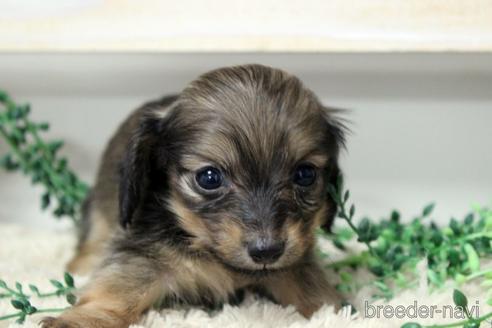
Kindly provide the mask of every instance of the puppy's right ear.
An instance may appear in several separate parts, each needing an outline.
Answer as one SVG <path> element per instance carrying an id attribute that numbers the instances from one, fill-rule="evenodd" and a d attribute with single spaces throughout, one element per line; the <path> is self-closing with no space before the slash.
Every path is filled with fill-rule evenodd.
<path id="1" fill-rule="evenodd" d="M 337 116 L 346 110 L 325 107 L 324 109 L 327 138 L 327 149 L 331 157 L 330 162 L 325 172 L 328 184 L 335 186 L 337 186 L 339 178 L 342 174 L 338 162 L 340 150 L 345 148 L 345 134 L 349 131 L 342 119 Z M 325 232 L 331 232 L 331 228 L 338 210 L 336 202 L 333 200 L 331 195 L 327 192 L 326 196 L 327 206 L 328 209 L 325 218 L 325 220 L 321 227 Z"/>
<path id="2" fill-rule="evenodd" d="M 120 224 L 125 228 L 130 225 L 137 210 L 145 198 L 149 183 L 149 175 L 156 157 L 157 149 L 169 116 L 167 112 L 172 110 L 172 106 L 168 106 L 168 108 L 156 110 L 154 106 L 147 106 L 139 110 L 143 111 L 140 120 L 140 124 L 132 136 L 127 146 L 126 152 L 121 163 L 120 171 L 119 198 Z M 166 156 L 159 156 L 160 166 L 165 166 Z"/>

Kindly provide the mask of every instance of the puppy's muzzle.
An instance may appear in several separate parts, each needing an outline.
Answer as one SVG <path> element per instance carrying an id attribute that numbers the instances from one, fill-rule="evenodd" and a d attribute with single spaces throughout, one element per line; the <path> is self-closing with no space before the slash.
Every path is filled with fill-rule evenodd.
<path id="1" fill-rule="evenodd" d="M 265 239 L 261 238 L 254 241 L 248 244 L 248 253 L 251 258 L 255 263 L 262 264 L 271 264 L 277 261 L 282 255 L 285 249 L 285 243 L 269 239 Z"/>

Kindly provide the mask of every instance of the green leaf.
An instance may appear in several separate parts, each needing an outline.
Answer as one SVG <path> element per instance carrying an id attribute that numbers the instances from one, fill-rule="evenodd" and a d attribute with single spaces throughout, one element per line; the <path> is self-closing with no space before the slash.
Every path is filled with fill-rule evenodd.
<path id="1" fill-rule="evenodd" d="M 6 282 L 2 280 L 0 280 L 0 287 L 6 288 L 7 286 Z"/>
<path id="2" fill-rule="evenodd" d="M 25 320 L 25 314 L 22 314 L 16 321 L 17 324 L 23 324 Z"/>
<path id="3" fill-rule="evenodd" d="M 454 234 L 457 236 L 461 235 L 462 232 L 460 226 L 459 222 L 456 219 L 452 218 L 449 224 L 449 226 Z"/>
<path id="4" fill-rule="evenodd" d="M 18 282 L 16 282 L 15 285 L 16 290 L 21 294 L 23 294 L 22 287 L 22 285 Z"/>
<path id="5" fill-rule="evenodd" d="M 33 293 L 38 294 L 39 294 L 39 289 L 34 285 L 30 284 L 29 287 L 29 288 Z"/>
<path id="6" fill-rule="evenodd" d="M 385 276 L 383 275 L 385 274 L 384 267 L 381 265 L 373 265 L 375 266 L 370 266 L 369 269 L 373 274 L 379 277 Z"/>
<path id="7" fill-rule="evenodd" d="M 466 226 L 467 225 L 472 225 L 474 220 L 474 216 L 473 213 L 469 213 L 465 218 L 464 222 Z"/>
<path id="8" fill-rule="evenodd" d="M 348 189 L 345 193 L 344 198 L 344 202 L 347 202 L 348 198 L 349 200 L 350 194 L 349 190 Z"/>
<path id="9" fill-rule="evenodd" d="M 431 203 L 424 207 L 424 208 L 422 212 L 422 216 L 425 217 L 429 216 L 432 212 L 435 206 L 435 203 Z"/>
<path id="10" fill-rule="evenodd" d="M 367 233 L 367 232 L 370 228 L 370 222 L 368 218 L 363 218 L 359 223 L 357 227 L 359 234 L 363 234 Z"/>
<path id="11" fill-rule="evenodd" d="M 348 228 L 343 228 L 341 229 L 336 231 L 336 237 L 341 240 L 346 241 L 351 240 L 354 235 L 354 231 Z"/>
<path id="12" fill-rule="evenodd" d="M 436 272 L 432 270 L 428 270 L 427 272 L 427 276 L 430 282 L 439 287 L 442 286 L 443 282 L 441 278 Z"/>
<path id="13" fill-rule="evenodd" d="M 352 282 L 353 278 L 352 280 L 352 275 L 347 272 L 342 271 L 341 273 L 340 271 L 340 277 L 343 283 L 347 283 L 347 284 L 351 282 Z"/>
<path id="14" fill-rule="evenodd" d="M 378 237 L 378 232 L 376 226 L 367 218 L 363 218 L 358 225 L 357 229 L 358 233 L 358 240 L 361 242 L 369 243 L 377 239 Z"/>
<path id="15" fill-rule="evenodd" d="M 62 171 L 65 170 L 68 164 L 68 160 L 65 158 L 63 158 L 59 160 L 57 168 L 58 171 Z"/>
<path id="16" fill-rule="evenodd" d="M 451 265 L 457 265 L 461 263 L 461 261 L 460 252 L 454 249 L 450 249 L 447 256 L 447 260 L 449 261 Z"/>
<path id="17" fill-rule="evenodd" d="M 56 208 L 53 212 L 53 213 L 55 216 L 55 217 L 59 218 L 65 214 L 65 210 L 61 207 Z"/>
<path id="18" fill-rule="evenodd" d="M 7 154 L 1 158 L 0 161 L 0 167 L 2 167 L 8 171 L 12 171 L 15 170 L 19 168 L 19 164 L 14 160 L 10 154 Z"/>
<path id="19" fill-rule="evenodd" d="M 30 113 L 31 109 L 29 104 L 27 104 L 19 106 L 20 109 L 22 113 L 22 117 L 24 117 Z"/>
<path id="20" fill-rule="evenodd" d="M 37 308 L 33 306 L 29 305 L 27 307 L 26 305 L 25 312 L 29 315 L 31 315 L 37 312 Z"/>
<path id="21" fill-rule="evenodd" d="M 70 273 L 66 272 L 64 274 L 64 280 L 67 286 L 73 288 L 74 286 L 74 280 L 72 276 L 71 277 Z"/>
<path id="22" fill-rule="evenodd" d="M 468 263 L 469 267 L 472 272 L 477 272 L 480 268 L 480 260 L 478 255 L 475 249 L 471 244 L 468 243 L 464 245 L 464 250 L 466 254 L 468 259 Z"/>
<path id="23" fill-rule="evenodd" d="M 18 129 L 13 129 L 11 133 L 11 137 L 18 143 L 22 143 L 25 141 L 25 137 L 24 132 L 23 130 L 16 128 Z"/>
<path id="24" fill-rule="evenodd" d="M 44 122 L 37 125 L 37 127 L 38 129 L 42 131 L 46 131 L 49 130 L 49 123 Z"/>
<path id="25" fill-rule="evenodd" d="M 334 241 L 333 239 L 333 244 L 336 248 L 341 250 L 344 251 L 346 250 L 346 247 L 345 246 L 340 240 L 336 239 Z"/>
<path id="26" fill-rule="evenodd" d="M 39 174 L 37 173 L 33 173 L 33 175 L 31 179 L 31 183 L 34 184 L 36 184 L 40 182 L 41 180 L 41 178 Z"/>
<path id="27" fill-rule="evenodd" d="M 56 280 L 52 280 L 54 279 L 50 280 L 50 282 L 54 287 L 58 289 L 62 289 L 64 288 L 63 284 Z"/>
<path id="28" fill-rule="evenodd" d="M 75 295 L 71 293 L 70 293 L 66 295 L 66 299 L 69 304 L 73 306 L 76 303 L 77 299 Z"/>
<path id="29" fill-rule="evenodd" d="M 481 285 L 482 286 L 488 288 L 488 287 L 492 287 L 492 280 L 486 280 L 482 282 Z"/>
<path id="30" fill-rule="evenodd" d="M 337 186 L 336 186 L 338 191 L 341 192 L 343 188 L 343 175 L 339 174 L 341 175 L 338 175 L 337 180 Z"/>
<path id="31" fill-rule="evenodd" d="M 417 323 L 411 322 L 407 323 L 405 323 L 405 324 L 400 327 L 402 328 L 422 328 L 423 326 Z"/>
<path id="32" fill-rule="evenodd" d="M 63 142 L 61 141 L 56 141 L 49 143 L 48 146 L 49 151 L 53 154 L 57 153 L 58 150 L 63 146 Z"/>
<path id="33" fill-rule="evenodd" d="M 440 246 L 442 243 L 444 239 L 443 240 L 442 234 L 436 231 L 435 230 L 432 234 L 431 240 L 436 246 Z"/>
<path id="34" fill-rule="evenodd" d="M 337 191 L 336 190 L 335 186 L 334 186 L 330 184 L 331 185 L 328 185 L 327 189 L 329 194 L 334 201 L 338 203 Z"/>
<path id="35" fill-rule="evenodd" d="M 456 306 L 462 307 L 464 309 L 467 307 L 468 303 L 467 297 L 460 291 L 456 289 L 455 289 L 453 293 L 453 300 Z"/>
<path id="36" fill-rule="evenodd" d="M 352 219 L 355 213 L 355 206 L 352 204 L 349 211 L 349 215 L 350 219 Z"/>
<path id="37" fill-rule="evenodd" d="M 11 161 L 11 155 L 9 154 L 7 154 L 3 156 L 0 159 L 0 166 L 5 167 L 6 167 L 7 163 L 7 162 Z"/>
<path id="38" fill-rule="evenodd" d="M 461 274 L 457 274 L 454 279 L 455 279 L 456 282 L 461 285 L 462 284 L 466 282 L 467 278 L 467 277 Z"/>
<path id="39" fill-rule="evenodd" d="M 50 204 L 51 200 L 51 196 L 50 196 L 49 192 L 47 192 L 43 194 L 41 200 L 41 206 L 42 210 L 44 210 L 48 208 Z"/>
<path id="40" fill-rule="evenodd" d="M 4 102 L 3 103 L 7 102 L 9 98 L 8 94 L 4 91 L 0 90 L 0 102 Z"/>
<path id="41" fill-rule="evenodd" d="M 20 310 L 24 310 L 25 306 L 24 303 L 19 300 L 13 299 L 15 300 L 11 300 L 11 305 L 15 308 Z"/>
<path id="42" fill-rule="evenodd" d="M 398 211 L 394 210 L 391 212 L 390 219 L 391 221 L 396 223 L 399 222 L 400 217 L 400 213 Z"/>
<path id="43" fill-rule="evenodd" d="M 386 292 L 390 290 L 390 289 L 384 282 L 380 281 L 376 280 L 378 281 L 374 281 L 373 284 L 380 290 L 384 292 Z"/>

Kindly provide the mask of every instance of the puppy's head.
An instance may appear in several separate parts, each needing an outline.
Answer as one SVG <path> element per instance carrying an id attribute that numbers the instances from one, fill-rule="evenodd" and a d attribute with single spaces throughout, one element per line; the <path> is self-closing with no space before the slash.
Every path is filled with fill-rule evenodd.
<path id="1" fill-rule="evenodd" d="M 123 165 L 120 194 L 121 222 L 166 239 L 172 236 L 192 249 L 209 252 L 227 266 L 241 271 L 274 270 L 293 265 L 298 262 L 312 249 L 315 229 L 320 226 L 329 228 L 336 210 L 335 205 L 326 192 L 327 186 L 339 175 L 337 161 L 339 149 L 343 143 L 343 128 L 333 116 L 333 111 L 322 106 L 312 92 L 306 89 L 297 78 L 280 70 L 258 65 L 247 65 L 220 69 L 207 73 L 191 83 L 171 104 L 149 108 L 130 144 Z"/>

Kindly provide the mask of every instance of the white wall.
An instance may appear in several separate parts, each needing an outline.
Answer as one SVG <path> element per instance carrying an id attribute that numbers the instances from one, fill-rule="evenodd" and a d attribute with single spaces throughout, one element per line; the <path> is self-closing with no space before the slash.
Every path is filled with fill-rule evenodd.
<path id="1" fill-rule="evenodd" d="M 169 92 L 179 91 L 189 80 L 208 69 L 231 64 L 258 62 L 284 68 L 300 76 L 327 104 L 347 108 L 353 134 L 349 137 L 348 150 L 343 156 L 343 167 L 359 213 L 379 217 L 395 207 L 410 215 L 416 214 L 428 201 L 437 201 L 436 213 L 441 222 L 446 222 L 450 215 L 462 216 L 473 202 L 490 203 L 492 199 L 492 65 L 492 55 L 426 54 L 320 54 L 316 55 L 298 54 L 192 54 L 155 55 L 147 54 L 122 55 L 108 54 L 36 55 L 2 54 L 0 58 L 0 89 L 6 89 L 19 101 L 29 101 L 33 108 L 33 119 L 52 122 L 50 136 L 67 140 L 65 151 L 77 172 L 88 181 L 92 181 L 99 156 L 106 141 L 117 125 L 130 111 L 142 102 Z M 38 191 L 31 188 L 27 179 L 17 174 L 11 175 L 0 171 L 0 221 L 24 222 L 50 228 L 56 224 L 48 215 L 40 215 L 38 208 Z M 5 144 L 0 140 L 0 154 L 5 151 Z"/>

